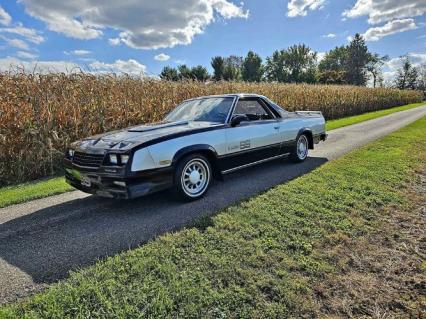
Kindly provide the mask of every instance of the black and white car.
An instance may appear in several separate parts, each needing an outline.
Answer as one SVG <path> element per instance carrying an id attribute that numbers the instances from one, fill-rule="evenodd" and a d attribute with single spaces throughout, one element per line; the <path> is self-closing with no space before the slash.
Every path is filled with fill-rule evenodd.
<path id="1" fill-rule="evenodd" d="M 308 157 L 308 149 L 313 149 L 314 144 L 326 139 L 325 121 L 320 111 L 288 112 L 265 97 L 253 94 L 230 94 L 226 95 L 201 97 L 185 101 L 166 116 L 163 122 L 154 124 L 146 124 L 91 137 L 73 143 L 67 152 L 64 161 L 67 182 L 76 188 L 85 192 L 113 198 L 132 198 L 172 187 L 182 197 L 189 200 L 198 199 L 204 195 L 213 179 L 246 167 L 282 157 L 288 156 L 295 162 L 302 162 Z"/>

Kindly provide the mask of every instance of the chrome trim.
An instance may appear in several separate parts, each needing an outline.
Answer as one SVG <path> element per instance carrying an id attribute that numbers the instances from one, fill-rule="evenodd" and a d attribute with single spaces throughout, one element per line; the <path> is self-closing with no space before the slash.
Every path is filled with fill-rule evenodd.
<path id="1" fill-rule="evenodd" d="M 283 157 L 287 156 L 291 153 L 286 153 L 276 156 L 275 156 L 261 160 L 247 164 L 230 169 L 222 171 L 220 172 L 223 174 L 228 174 L 241 169 L 249 167 L 266 162 Z"/>

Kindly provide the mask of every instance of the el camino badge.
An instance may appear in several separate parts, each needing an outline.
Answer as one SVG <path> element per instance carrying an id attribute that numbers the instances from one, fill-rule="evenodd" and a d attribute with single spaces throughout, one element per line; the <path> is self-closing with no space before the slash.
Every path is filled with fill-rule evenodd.
<path id="1" fill-rule="evenodd" d="M 251 145 L 250 140 L 244 140 L 246 141 L 241 141 L 240 144 L 240 148 L 241 150 L 250 148 Z"/>

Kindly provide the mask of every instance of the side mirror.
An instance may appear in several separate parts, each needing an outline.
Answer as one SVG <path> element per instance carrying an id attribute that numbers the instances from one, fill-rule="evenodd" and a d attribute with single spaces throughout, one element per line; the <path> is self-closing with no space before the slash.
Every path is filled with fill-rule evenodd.
<path id="1" fill-rule="evenodd" d="M 236 114 L 238 115 L 234 115 L 231 120 L 231 127 L 233 127 L 238 126 L 241 122 L 248 121 L 249 121 L 249 119 L 246 115 L 242 114 Z"/>

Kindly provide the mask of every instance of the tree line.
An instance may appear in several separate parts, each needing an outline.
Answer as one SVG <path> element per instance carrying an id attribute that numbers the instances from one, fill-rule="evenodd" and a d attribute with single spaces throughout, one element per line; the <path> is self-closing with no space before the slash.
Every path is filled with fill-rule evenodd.
<path id="1" fill-rule="evenodd" d="M 390 58 L 369 51 L 364 39 L 360 34 L 356 34 L 348 45 L 343 45 L 326 52 L 324 57 L 318 62 L 318 54 L 305 44 L 297 44 L 285 49 L 275 51 L 263 61 L 261 57 L 253 51 L 249 51 L 246 57 L 232 55 L 228 57 L 216 56 L 211 59 L 211 65 L 213 69 L 213 74 L 209 74 L 207 68 L 201 65 L 190 68 L 184 64 L 176 68 L 168 66 L 164 67 L 160 74 L 160 78 L 165 80 L 174 81 L 189 79 L 204 81 L 212 80 L 217 81 L 238 81 L 257 82 L 266 81 L 288 83 L 312 83 L 366 86 L 370 78 L 372 87 L 383 86 L 392 86 L 402 89 L 414 89 L 425 90 L 426 84 L 426 66 L 414 67 L 408 56 L 402 57 L 402 67 L 397 71 L 397 75 L 392 83 L 385 83 L 382 68 Z"/>

